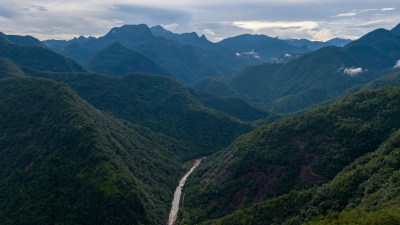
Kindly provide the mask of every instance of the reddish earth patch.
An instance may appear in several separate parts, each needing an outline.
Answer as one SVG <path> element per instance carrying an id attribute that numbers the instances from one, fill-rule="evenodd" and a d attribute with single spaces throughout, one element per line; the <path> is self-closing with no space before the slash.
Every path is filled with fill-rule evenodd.
<path id="1" fill-rule="evenodd" d="M 34 163 L 35 162 L 31 162 L 30 164 L 24 167 L 24 171 L 27 172 L 31 171 L 33 169 Z"/>
<path id="2" fill-rule="evenodd" d="M 311 165 L 316 160 L 316 156 L 312 154 L 305 154 L 305 161 L 307 165 Z"/>
<path id="3" fill-rule="evenodd" d="M 48 115 L 45 115 L 42 119 L 42 121 L 46 121 L 48 117 Z"/>
<path id="4" fill-rule="evenodd" d="M 308 142 L 308 138 L 312 135 L 312 132 L 310 131 L 307 132 L 299 136 L 293 137 L 291 138 L 290 143 L 292 143 L 296 144 L 299 148 L 301 150 L 303 150 L 306 146 Z"/>
<path id="5" fill-rule="evenodd" d="M 222 207 L 225 203 L 225 201 L 223 197 L 219 197 L 216 201 L 219 206 Z"/>
<path id="6" fill-rule="evenodd" d="M 265 192 L 270 191 L 272 191 L 272 189 L 275 183 L 279 181 L 279 179 L 282 175 L 282 166 L 269 166 L 265 171 L 261 172 L 256 172 L 252 171 L 247 173 L 243 176 L 256 182 L 258 187 L 257 193 L 252 197 L 252 202 L 255 203 L 262 202 L 260 201 L 264 200 Z"/>
<path id="7" fill-rule="evenodd" d="M 301 182 L 319 183 L 322 183 L 324 180 L 324 178 L 314 173 L 310 166 L 308 165 L 304 166 L 302 166 L 301 169 L 299 176 Z"/>
<path id="8" fill-rule="evenodd" d="M 246 188 L 239 191 L 232 197 L 231 202 L 235 207 L 243 207 L 245 198 L 246 197 L 247 189 Z"/>

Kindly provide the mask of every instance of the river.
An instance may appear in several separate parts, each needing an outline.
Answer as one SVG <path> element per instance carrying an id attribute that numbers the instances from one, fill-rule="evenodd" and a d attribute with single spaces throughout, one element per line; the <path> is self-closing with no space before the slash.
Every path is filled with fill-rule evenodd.
<path id="1" fill-rule="evenodd" d="M 178 187 L 176 189 L 172 203 L 170 214 L 169 213 L 168 225 L 174 225 L 176 221 L 178 213 L 180 201 L 180 198 L 182 193 L 182 189 L 188 177 L 201 162 L 202 159 L 204 159 L 205 158 L 200 158 L 195 160 L 192 167 L 191 168 L 182 178 L 179 183 Z"/>

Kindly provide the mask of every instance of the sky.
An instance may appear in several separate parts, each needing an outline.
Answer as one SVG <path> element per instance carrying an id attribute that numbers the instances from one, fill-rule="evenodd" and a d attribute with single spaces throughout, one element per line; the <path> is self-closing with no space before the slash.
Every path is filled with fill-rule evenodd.
<path id="1" fill-rule="evenodd" d="M 283 39 L 292 38 L 296 39 L 303 38 L 314 40 L 326 41 L 335 37 L 355 39 L 377 28 L 383 28 L 390 29 L 400 23 L 400 0 L 252 0 L 67 0 L 0 0 L 0 31 L 6 34 L 31 35 L 41 40 L 52 39 L 71 39 L 80 35 L 100 37 L 105 34 L 113 27 L 117 27 L 126 24 L 146 24 L 150 26 L 161 25 L 165 28 L 176 33 L 196 32 L 200 35 L 204 34 L 209 40 L 216 42 L 226 38 L 246 33 L 255 34 L 262 34 Z"/>

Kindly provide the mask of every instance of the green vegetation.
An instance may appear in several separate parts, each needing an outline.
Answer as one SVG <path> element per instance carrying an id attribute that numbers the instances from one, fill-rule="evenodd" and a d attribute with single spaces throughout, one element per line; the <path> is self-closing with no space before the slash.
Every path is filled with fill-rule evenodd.
<path id="1" fill-rule="evenodd" d="M 249 112 L 255 114 L 251 116 L 237 115 L 246 119 L 260 119 L 267 114 L 250 106 L 244 102 L 239 100 L 237 109 L 229 103 L 238 101 L 230 98 L 224 99 L 213 97 L 215 101 L 211 99 L 212 95 L 206 96 L 199 93 L 168 77 L 134 74 L 122 77 L 113 77 L 96 74 L 82 73 L 46 73 L 25 69 L 27 75 L 43 77 L 66 83 L 76 90 L 81 97 L 100 110 L 111 113 L 117 117 L 149 128 L 154 131 L 176 138 L 192 149 L 183 155 L 185 159 L 211 154 L 224 147 L 229 145 L 236 137 L 253 129 L 251 125 L 228 115 L 230 112 L 234 117 L 237 112 Z M 212 106 L 220 110 L 210 108 Z"/>
<path id="2" fill-rule="evenodd" d="M 179 179 L 184 172 L 177 153 L 187 151 L 177 141 L 128 122 L 118 120 L 99 111 L 78 97 L 76 93 L 66 85 L 47 80 L 35 78 L 8 78 L 0 80 L 0 152 L 0 224 L 161 224 L 166 223 L 172 194 Z"/>
<path id="3" fill-rule="evenodd" d="M 269 63 L 247 67 L 230 77 L 223 78 L 218 82 L 214 79 L 203 80 L 196 85 L 199 89 L 227 96 L 239 96 L 263 108 L 276 113 L 292 114 L 338 98 L 348 89 L 356 85 L 364 84 L 394 71 L 394 66 L 400 57 L 400 36 L 395 29 L 391 31 L 378 29 L 351 43 L 342 48 L 334 47 L 326 47 L 296 58 L 286 63 Z"/>
<path id="4" fill-rule="evenodd" d="M 164 68 L 172 73 L 175 78 L 186 83 L 193 83 L 206 76 L 210 76 L 217 77 L 222 75 L 216 66 L 202 55 L 197 49 L 189 45 L 182 45 L 173 42 L 161 40 L 155 40 L 142 43 L 138 43 L 130 47 L 134 50 L 140 52 L 148 56 Z"/>
<path id="5" fill-rule="evenodd" d="M 293 214 L 298 215 L 304 208 L 299 206 L 313 198 L 312 205 L 314 207 L 307 219 L 328 212 L 324 203 L 333 205 L 331 209 L 340 211 L 349 204 L 348 200 L 354 198 L 356 193 L 363 193 L 362 188 L 355 192 L 362 180 L 369 178 L 363 174 L 371 172 L 362 167 L 350 173 L 340 172 L 347 166 L 363 155 L 377 150 L 382 143 L 386 142 L 391 143 L 399 140 L 398 135 L 388 139 L 392 133 L 400 128 L 400 88 L 386 89 L 360 92 L 327 106 L 296 116 L 280 120 L 256 130 L 239 138 L 229 147 L 206 159 L 196 170 L 188 181 L 185 202 L 186 211 L 185 220 L 188 224 L 196 224 L 207 219 L 219 218 L 236 210 L 265 200 L 272 199 L 265 204 L 261 204 L 265 213 L 257 213 L 253 211 L 249 212 L 261 221 L 268 217 L 278 218 L 284 221 Z M 312 195 L 317 192 L 311 191 L 298 194 L 292 191 L 301 191 L 329 181 L 339 174 L 346 174 L 346 178 L 351 176 L 348 181 L 339 183 L 333 179 L 331 193 L 324 192 L 325 199 L 319 198 L 320 205 L 315 205 L 316 201 Z M 382 174 L 378 179 L 386 179 Z M 258 224 L 253 221 L 247 224 Z M 381 201 L 382 205 L 388 201 Z M 243 218 L 239 215 L 235 219 Z M 394 160 L 393 165 L 398 165 Z M 287 213 L 275 213 L 282 211 Z M 377 201 L 381 198 L 376 196 Z"/>
<path id="6" fill-rule="evenodd" d="M 0 40 L 0 57 L 6 58 L 10 60 L 19 65 L 31 67 L 35 69 L 43 71 L 66 72 L 82 72 L 86 71 L 84 68 L 72 60 L 53 52 L 47 48 L 34 46 L 35 47 L 27 47 L 20 45 L 14 44 L 6 39 Z"/>
<path id="7" fill-rule="evenodd" d="M 12 77 L 17 76 L 24 76 L 24 72 L 16 65 L 11 61 L 7 59 L 3 58 L 0 57 L 0 78 Z"/>
<path id="8" fill-rule="evenodd" d="M 395 72 L 397 73 L 392 73 L 381 77 L 365 84 L 355 86 L 346 90 L 343 96 L 347 96 L 358 91 L 375 89 L 383 87 L 391 87 L 400 86 L 400 72 Z"/>
<path id="9" fill-rule="evenodd" d="M 241 35 L 225 39 L 218 43 L 223 46 L 245 55 L 248 54 L 248 57 L 255 57 L 254 53 L 260 58 L 262 62 L 270 62 L 284 54 L 290 53 L 292 54 L 309 52 L 310 50 L 304 45 L 299 47 L 292 45 L 286 41 L 276 38 L 269 37 L 265 35 L 258 35 L 244 34 Z M 251 52 L 254 54 L 249 54 Z"/>
<path id="10" fill-rule="evenodd" d="M 159 75 L 164 75 L 171 76 L 171 74 L 167 71 L 158 65 L 148 57 L 140 53 L 127 48 L 116 42 L 108 47 L 100 51 L 88 62 L 87 67 L 91 70 L 99 73 L 111 75 L 116 76 L 120 76 L 132 73 L 139 73 Z"/>
<path id="11" fill-rule="evenodd" d="M 246 209 L 238 211 L 219 220 L 209 222 L 212 224 L 301 224 L 303 223 L 312 225 L 323 224 L 400 224 L 400 200 L 399 189 L 400 181 L 399 176 L 400 154 L 400 129 L 384 142 L 375 152 L 364 155 L 347 167 L 341 172 L 330 182 L 317 188 L 299 192 L 292 191 L 287 195 L 258 204 Z"/>

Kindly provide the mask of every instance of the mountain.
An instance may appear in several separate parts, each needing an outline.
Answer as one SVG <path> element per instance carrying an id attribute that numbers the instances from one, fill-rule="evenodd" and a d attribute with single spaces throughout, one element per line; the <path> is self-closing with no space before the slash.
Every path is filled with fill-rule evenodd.
<path id="1" fill-rule="evenodd" d="M 334 38 L 332 39 L 327 41 L 327 43 L 338 47 L 343 47 L 350 43 L 351 42 L 353 41 L 349 39 Z"/>
<path id="2" fill-rule="evenodd" d="M 207 48 L 211 48 L 214 44 L 206 39 L 206 38 L 203 34 L 200 38 L 198 34 L 194 32 L 190 33 L 186 33 L 178 34 L 174 33 L 163 28 L 162 26 L 158 25 L 159 26 L 154 26 L 150 28 L 151 31 L 154 36 L 158 37 L 162 37 L 168 40 L 169 40 L 186 45 L 191 45 L 195 47 Z"/>
<path id="3" fill-rule="evenodd" d="M 383 87 L 391 87 L 400 86 L 400 72 L 396 72 L 396 73 L 389 74 L 372 81 L 365 84 L 355 86 L 350 88 L 344 92 L 343 96 L 347 96 L 353 93 L 364 90 L 371 90 Z"/>
<path id="4" fill-rule="evenodd" d="M 304 53 L 309 51 L 306 46 L 298 47 L 294 46 L 287 43 L 286 41 L 275 38 L 269 37 L 265 35 L 257 35 L 245 34 L 225 39 L 219 42 L 218 43 L 225 47 L 226 47 L 235 51 L 239 54 L 245 56 L 254 58 L 259 59 L 264 62 L 270 62 L 274 59 L 288 53 L 292 54 L 297 53 Z"/>
<path id="5" fill-rule="evenodd" d="M 90 57 L 92 57 L 101 50 L 102 50 L 117 42 L 133 50 L 141 53 L 147 56 L 159 65 L 171 73 L 177 79 L 186 83 L 193 83 L 203 77 L 207 76 L 216 77 L 221 76 L 221 73 L 215 64 L 202 55 L 200 51 L 194 47 L 189 45 L 183 45 L 179 43 L 167 40 L 161 37 L 154 36 L 148 26 L 144 24 L 138 25 L 126 25 L 119 27 L 112 28 L 106 35 L 98 38 L 86 38 L 82 37 L 68 41 L 58 41 L 52 40 L 43 42 L 49 47 L 61 53 L 67 55 L 84 64 L 87 63 L 88 55 L 82 60 L 80 52 L 90 53 Z M 78 41 L 80 47 L 71 48 L 67 51 L 65 50 L 70 44 Z"/>
<path id="6" fill-rule="evenodd" d="M 0 128 L 0 157 L 0 199 L 0 224 L 162 224 L 166 222 L 172 193 L 183 171 L 178 152 L 188 151 L 177 141 L 125 121 L 121 121 L 101 112 L 81 99 L 71 88 L 66 85 L 43 79 L 25 77 L 0 79 L 0 118 L 2 122 Z"/>
<path id="7" fill-rule="evenodd" d="M 293 46 L 300 47 L 306 46 L 308 49 L 314 51 L 319 49 L 323 47 L 332 46 L 343 47 L 352 41 L 348 39 L 335 38 L 325 42 L 319 41 L 310 41 L 306 39 L 289 39 L 285 40 L 287 43 Z"/>
<path id="8" fill-rule="evenodd" d="M 229 75 L 247 66 L 252 65 L 259 64 L 263 62 L 253 57 L 249 57 L 238 55 L 236 51 L 225 47 L 218 43 L 214 43 L 210 41 L 203 35 L 200 37 L 196 32 L 177 34 L 172 32 L 165 29 L 161 26 L 152 26 L 151 30 L 154 36 L 161 37 L 174 42 L 179 43 L 183 45 L 190 45 L 196 48 L 200 53 L 214 64 L 223 75 Z"/>
<path id="9" fill-rule="evenodd" d="M 270 115 L 257 109 L 240 100 L 237 108 L 230 102 L 239 102 L 231 98 L 221 99 L 208 97 L 201 94 L 168 77 L 137 74 L 133 74 L 122 77 L 113 77 L 89 73 L 45 73 L 25 68 L 24 71 L 27 75 L 47 78 L 68 84 L 85 100 L 100 110 L 111 113 L 117 117 L 149 128 L 154 131 L 180 140 L 184 145 L 189 146 L 191 150 L 182 154 L 182 158 L 189 159 L 194 157 L 208 155 L 228 145 L 238 136 L 253 129 L 253 126 L 234 117 L 238 116 L 245 120 L 252 119 L 261 119 Z M 250 112 L 254 115 L 244 115 L 239 112 Z M 215 109 L 207 106 L 215 107 Z"/>
<path id="10" fill-rule="evenodd" d="M 198 224 L 202 221 L 222 217 L 238 209 L 264 201 L 246 216 L 240 211 L 233 221 L 248 221 L 239 224 L 283 224 L 283 220 L 290 224 L 303 224 L 299 220 L 292 221 L 291 217 L 304 217 L 303 209 L 313 217 L 336 211 L 341 211 L 346 207 L 353 208 L 361 202 L 358 197 L 368 193 L 375 201 L 387 202 L 379 196 L 372 194 L 380 188 L 379 182 L 369 184 L 371 188 L 365 189 L 358 185 L 368 178 L 386 180 L 386 177 L 374 177 L 373 173 L 382 167 L 373 167 L 372 171 L 363 166 L 370 155 L 375 162 L 382 163 L 382 157 L 374 158 L 369 154 L 376 151 L 395 157 L 389 166 L 399 169 L 397 161 L 398 155 L 399 133 L 394 139 L 394 133 L 400 129 L 400 87 L 360 92 L 334 103 L 300 115 L 287 118 L 259 128 L 237 139 L 227 148 L 207 158 L 191 176 L 185 194 L 185 220 L 187 224 Z M 361 164 L 356 173 L 346 172 L 352 167 L 352 163 Z M 392 197 L 400 198 L 393 188 L 393 195 L 387 194 L 388 202 Z M 398 171 L 382 169 L 384 173 L 396 175 Z M 318 189 L 297 193 L 297 192 L 318 186 Z M 389 147 L 393 154 L 387 150 L 378 150 Z M 382 185 L 382 195 L 387 186 Z M 303 195 L 308 195 L 307 200 L 302 200 Z M 345 182 L 336 180 L 345 178 Z M 326 185 L 331 185 L 329 192 Z M 389 143 L 395 144 L 392 148 Z M 371 205 L 375 204 L 364 202 Z"/>
<path id="11" fill-rule="evenodd" d="M 83 65 L 87 65 L 85 64 L 91 59 L 93 55 L 89 50 L 84 47 L 78 41 L 74 41 L 72 42 L 61 49 L 60 54 L 75 60 Z"/>
<path id="12" fill-rule="evenodd" d="M 350 43 L 342 48 L 332 46 L 322 48 L 313 52 L 308 53 L 284 63 L 269 63 L 248 67 L 240 71 L 234 75 L 220 80 L 234 95 L 239 96 L 264 108 L 277 113 L 292 113 L 302 111 L 326 101 L 334 99 L 340 96 L 349 88 L 360 84 L 364 84 L 396 70 L 394 67 L 400 56 L 400 36 L 394 32 L 382 29 L 378 29 Z M 207 83 L 203 79 L 201 85 L 197 85 L 198 88 L 208 87 Z M 213 88 L 208 88 L 208 91 L 214 92 Z M 226 92 L 226 95 L 231 96 L 230 92 Z"/>
<path id="13" fill-rule="evenodd" d="M 0 56 L 0 79 L 3 78 L 19 76 L 23 76 L 25 75 L 23 71 L 16 65 L 11 61 L 5 58 L 1 58 Z"/>
<path id="14" fill-rule="evenodd" d="M 244 210 L 240 210 L 217 221 L 209 222 L 212 224 L 237 224 L 240 220 L 240 224 L 246 225 L 255 224 L 313 224 L 311 225 L 324 224 L 398 224 L 400 221 L 400 199 L 398 195 L 398 189 L 399 183 L 398 176 L 399 172 L 398 164 L 399 158 L 398 154 L 399 146 L 400 132 L 398 131 L 385 141 L 377 151 L 366 155 L 360 158 L 347 167 L 330 182 L 323 186 L 303 191 L 294 191 L 284 196 L 260 203 Z"/>
<path id="15" fill-rule="evenodd" d="M 66 72 L 82 72 L 86 71 L 83 67 L 74 61 L 56 53 L 46 48 L 34 46 L 35 47 L 27 47 L 12 43 L 9 39 L 0 40 L 0 57 L 9 59 L 15 63 L 24 66 L 32 67 L 32 68 L 43 71 Z"/>
<path id="16" fill-rule="evenodd" d="M 19 45 L 27 47 L 46 47 L 42 42 L 35 38 L 31 36 L 27 36 L 11 35 L 5 35 L 6 38 L 13 43 Z"/>
<path id="17" fill-rule="evenodd" d="M 104 49 L 100 51 L 88 62 L 87 67 L 89 69 L 96 72 L 116 76 L 120 76 L 125 75 L 131 73 L 137 73 L 154 74 L 170 76 L 172 75 L 167 71 L 158 65 L 152 60 L 146 56 L 138 52 L 132 50 L 123 46 L 117 42 Z"/>
<path id="18" fill-rule="evenodd" d="M 199 51 L 192 46 L 188 45 L 182 45 L 172 42 L 160 40 L 162 41 L 151 41 L 143 43 L 140 43 L 131 47 L 134 50 L 142 53 L 148 56 L 164 68 L 172 73 L 175 78 L 183 82 L 190 84 L 204 77 L 218 77 L 222 75 L 216 66 L 202 55 Z"/>

